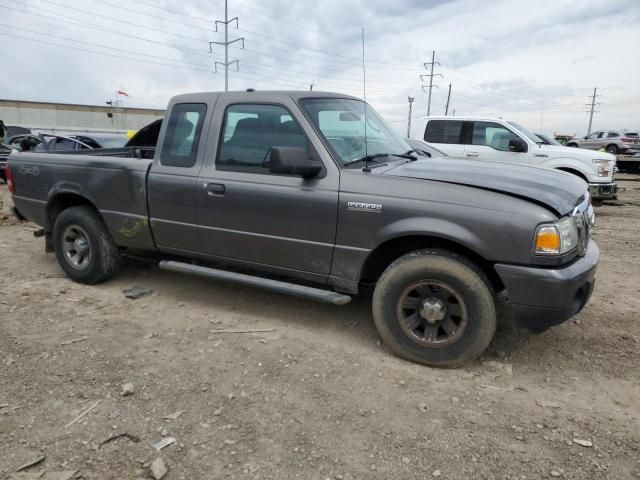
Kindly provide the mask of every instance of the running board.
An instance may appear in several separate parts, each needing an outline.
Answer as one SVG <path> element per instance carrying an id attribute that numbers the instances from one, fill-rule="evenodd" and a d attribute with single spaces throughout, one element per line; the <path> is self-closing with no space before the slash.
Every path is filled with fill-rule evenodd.
<path id="1" fill-rule="evenodd" d="M 345 305 L 351 301 L 351 296 L 336 292 L 275 280 L 212 268 L 189 264 L 181 262 L 163 260 L 158 263 L 161 269 L 182 273 L 187 273 L 251 286 L 263 289 L 336 305 Z"/>

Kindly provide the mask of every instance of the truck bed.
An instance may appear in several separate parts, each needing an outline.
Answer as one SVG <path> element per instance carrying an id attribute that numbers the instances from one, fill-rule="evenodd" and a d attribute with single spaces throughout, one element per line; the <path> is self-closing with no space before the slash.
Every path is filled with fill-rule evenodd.
<path id="1" fill-rule="evenodd" d="M 14 196 L 14 203 L 19 212 L 34 222 L 48 230 L 52 227 L 46 224 L 46 214 L 44 206 L 59 196 L 78 196 L 86 198 L 101 214 L 111 234 L 118 245 L 146 250 L 155 248 L 149 225 L 147 206 L 147 176 L 151 163 L 151 159 L 123 157 L 125 149 L 108 149 L 121 151 L 121 155 L 103 155 L 105 151 L 95 154 L 55 153 L 41 153 L 19 152 L 10 155 L 9 162 L 17 190 Z"/>

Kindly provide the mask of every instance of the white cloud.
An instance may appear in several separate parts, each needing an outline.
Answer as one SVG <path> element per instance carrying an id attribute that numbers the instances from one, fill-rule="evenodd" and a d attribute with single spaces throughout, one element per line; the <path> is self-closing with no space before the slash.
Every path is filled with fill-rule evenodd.
<path id="1" fill-rule="evenodd" d="M 414 112 L 421 115 L 426 109 L 426 96 L 421 90 L 418 75 L 425 72 L 423 65 L 435 48 L 444 78 L 438 78 L 439 89 L 433 94 L 432 111 L 442 113 L 449 81 L 453 85 L 452 106 L 458 113 L 498 115 L 521 122 L 535 130 L 554 131 L 584 132 L 588 119 L 584 109 L 594 86 L 600 87 L 600 112 L 593 121 L 597 128 L 640 128 L 637 112 L 640 106 L 640 65 L 637 60 L 640 41 L 640 3 L 634 0 L 550 1 L 459 1 L 383 0 L 270 1 L 230 0 L 230 16 L 240 16 L 239 29 L 230 28 L 230 38 L 245 37 L 247 49 L 230 48 L 230 59 L 240 59 L 240 72 L 231 72 L 231 89 L 308 89 L 313 80 L 316 89 L 362 95 L 360 27 L 366 27 L 366 42 L 368 101 L 401 130 L 406 119 L 407 95 L 415 96 Z M 0 0 L 0 58 L 5 74 L 0 76 L 1 97 L 38 100 L 99 104 L 112 97 L 115 88 L 123 88 L 132 96 L 125 102 L 133 106 L 163 107 L 170 96 L 189 91 L 224 89 L 223 73 L 212 73 L 213 61 L 223 61 L 222 46 L 214 46 L 214 55 L 209 54 L 209 41 L 222 41 L 222 34 L 213 32 L 212 20 L 223 18 L 223 1 L 187 0 L 179 3 L 162 0 Z M 66 48 L 59 45 L 100 52 L 104 55 Z"/>

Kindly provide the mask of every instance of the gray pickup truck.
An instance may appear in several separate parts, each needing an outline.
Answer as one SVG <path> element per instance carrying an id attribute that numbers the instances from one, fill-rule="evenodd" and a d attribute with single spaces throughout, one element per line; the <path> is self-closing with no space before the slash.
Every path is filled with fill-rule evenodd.
<path id="1" fill-rule="evenodd" d="M 159 131 L 153 159 L 101 156 L 99 148 L 87 154 L 14 153 L 9 157 L 8 180 L 17 216 L 41 225 L 47 252 L 55 252 L 59 265 L 73 281 L 91 284 L 105 281 L 115 274 L 124 251 L 146 251 L 161 255 L 160 268 L 217 278 L 342 305 L 359 292 L 372 290 L 373 319 L 383 340 L 398 356 L 432 366 L 457 366 L 480 355 L 490 343 L 496 327 L 495 293 L 506 290 L 517 323 L 538 333 L 579 313 L 592 293 L 599 249 L 590 237 L 594 218 L 586 183 L 572 175 L 540 168 L 499 163 L 419 157 L 365 102 L 349 96 L 315 92 L 250 92 L 181 94 L 171 100 Z"/>

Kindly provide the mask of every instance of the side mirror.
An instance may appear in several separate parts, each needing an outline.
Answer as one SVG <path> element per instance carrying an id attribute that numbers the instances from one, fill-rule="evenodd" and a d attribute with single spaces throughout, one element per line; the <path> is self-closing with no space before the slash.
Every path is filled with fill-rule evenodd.
<path id="1" fill-rule="evenodd" d="M 269 172 L 277 174 L 288 174 L 297 175 L 306 178 L 311 178 L 317 176 L 322 170 L 322 165 L 318 162 L 314 161 L 310 159 L 307 150 L 299 147 L 272 146 L 269 158 Z"/>
<path id="2" fill-rule="evenodd" d="M 508 150 L 512 152 L 527 152 L 527 146 L 525 142 L 523 140 L 519 139 L 512 139 L 511 141 L 510 139 L 508 146 Z"/>
<path id="3" fill-rule="evenodd" d="M 588 136 L 584 136 L 583 139 L 586 139 L 584 140 L 588 139 Z"/>

